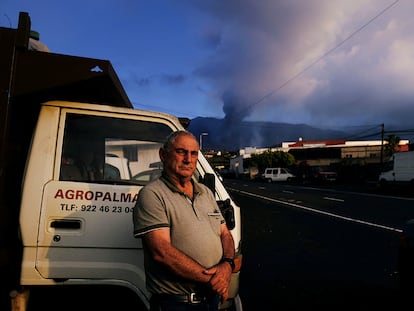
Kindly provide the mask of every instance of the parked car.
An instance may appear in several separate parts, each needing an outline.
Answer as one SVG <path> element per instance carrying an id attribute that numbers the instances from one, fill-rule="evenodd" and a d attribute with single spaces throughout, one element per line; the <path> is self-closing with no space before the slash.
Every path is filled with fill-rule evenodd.
<path id="1" fill-rule="evenodd" d="M 290 181 L 294 179 L 296 177 L 286 168 L 276 167 L 278 168 L 266 168 L 263 176 L 264 180 L 270 183 L 270 182 L 285 181 Z"/>
<path id="2" fill-rule="evenodd" d="M 323 183 L 332 183 L 337 181 L 337 173 L 333 171 L 320 171 L 319 173 L 318 171 L 316 178 L 318 182 Z"/>

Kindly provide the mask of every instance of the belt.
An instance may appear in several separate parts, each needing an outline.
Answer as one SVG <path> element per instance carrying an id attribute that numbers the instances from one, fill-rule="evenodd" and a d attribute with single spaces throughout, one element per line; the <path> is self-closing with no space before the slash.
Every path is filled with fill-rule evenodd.
<path id="1" fill-rule="evenodd" d="M 153 294 L 152 298 L 158 301 L 170 301 L 186 303 L 193 304 L 199 304 L 204 302 L 208 302 L 214 296 L 207 296 L 204 294 L 195 293 L 192 293 L 188 294 L 179 295 L 165 294 Z"/>

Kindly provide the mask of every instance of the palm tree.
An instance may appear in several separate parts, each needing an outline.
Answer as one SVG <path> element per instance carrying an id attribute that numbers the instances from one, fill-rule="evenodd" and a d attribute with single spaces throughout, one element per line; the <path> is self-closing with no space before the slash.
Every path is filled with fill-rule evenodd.
<path id="1" fill-rule="evenodd" d="M 387 143 L 385 146 L 385 154 L 388 158 L 389 157 L 396 151 L 401 139 L 401 138 L 393 134 L 389 134 L 387 140 L 386 138 Z"/>

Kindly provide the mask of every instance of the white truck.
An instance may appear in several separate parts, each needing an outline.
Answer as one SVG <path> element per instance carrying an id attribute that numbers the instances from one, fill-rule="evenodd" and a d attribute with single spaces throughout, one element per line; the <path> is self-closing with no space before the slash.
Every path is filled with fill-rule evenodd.
<path id="1" fill-rule="evenodd" d="M 405 183 L 409 182 L 414 183 L 414 151 L 409 151 L 405 152 L 398 152 L 393 154 L 388 161 L 384 163 L 382 170 L 379 176 L 379 182 L 383 185 L 389 183 Z"/>
<path id="2" fill-rule="evenodd" d="M 39 302 L 42 310 L 87 310 L 105 308 L 108 302 L 129 306 L 130 310 L 146 310 L 149 306 L 149 295 L 145 286 L 144 259 L 141 240 L 133 237 L 132 212 L 142 183 L 131 177 L 149 169 L 159 161 L 158 150 L 169 133 L 186 127 L 188 120 L 161 113 L 134 109 L 109 61 L 27 50 L 30 27 L 30 17 L 26 12 L 20 12 L 18 29 L 0 28 L 1 55 L 0 88 L 0 132 L 1 136 L 0 161 L 0 269 L 2 277 L 0 302 L 1 310 L 25 310 L 33 300 Z M 241 263 L 241 212 L 201 152 L 194 178 L 208 185 L 215 195 L 234 238 L 238 267 Z M 222 309 L 242 310 L 241 300 L 238 294 L 240 270 L 232 274 L 230 299 L 221 305 Z M 60 297 L 55 290 L 63 288 L 63 293 Z M 92 305 L 84 302 L 85 295 Z M 39 298 L 40 293 L 47 296 Z"/>

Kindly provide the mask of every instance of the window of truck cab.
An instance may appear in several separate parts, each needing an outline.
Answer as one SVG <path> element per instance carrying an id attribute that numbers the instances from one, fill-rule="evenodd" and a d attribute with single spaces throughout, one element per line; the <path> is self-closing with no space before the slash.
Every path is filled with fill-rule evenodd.
<path id="1" fill-rule="evenodd" d="M 123 182 L 134 183 L 132 177 L 141 172 L 161 167 L 159 156 L 159 149 L 173 129 L 164 123 L 139 120 L 135 120 L 83 114 L 66 113 L 59 181 L 69 181 L 105 183 L 116 183 Z"/>

